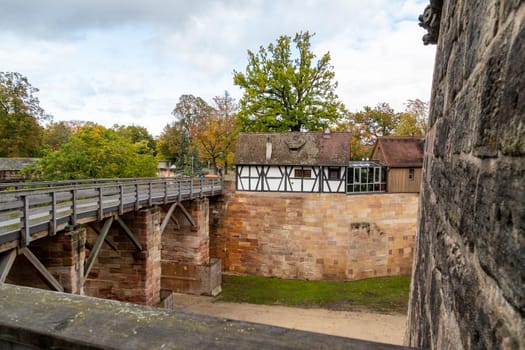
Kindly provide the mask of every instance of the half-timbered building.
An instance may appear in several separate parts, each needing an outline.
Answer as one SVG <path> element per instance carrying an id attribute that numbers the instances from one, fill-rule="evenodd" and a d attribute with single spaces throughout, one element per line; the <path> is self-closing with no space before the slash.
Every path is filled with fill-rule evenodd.
<path id="1" fill-rule="evenodd" d="M 350 132 L 292 132 L 290 133 L 243 133 L 239 135 L 234 160 L 236 167 L 236 191 L 275 192 L 305 192 L 346 193 L 347 169 L 350 158 Z"/>

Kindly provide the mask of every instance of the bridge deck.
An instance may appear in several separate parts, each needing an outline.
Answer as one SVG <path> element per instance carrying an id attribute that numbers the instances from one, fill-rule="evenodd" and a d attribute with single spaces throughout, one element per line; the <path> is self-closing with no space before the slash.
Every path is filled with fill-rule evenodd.
<path id="1" fill-rule="evenodd" d="M 33 240 L 49 235 L 53 235 L 67 227 L 99 220 L 112 215 L 119 215 L 142 208 L 198 198 L 222 194 L 222 181 L 218 179 L 206 179 L 144 178 L 142 179 L 104 179 L 52 182 L 6 184 L 0 184 L 0 252 L 14 247 L 19 244 L 26 246 Z"/>

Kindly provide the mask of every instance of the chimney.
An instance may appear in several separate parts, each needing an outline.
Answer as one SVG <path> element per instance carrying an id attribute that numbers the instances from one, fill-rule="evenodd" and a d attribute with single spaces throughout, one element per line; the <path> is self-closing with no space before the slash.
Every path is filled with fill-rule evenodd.
<path id="1" fill-rule="evenodd" d="M 272 144 L 269 136 L 267 137 L 266 146 L 266 159 L 268 162 L 271 158 L 272 154 Z"/>

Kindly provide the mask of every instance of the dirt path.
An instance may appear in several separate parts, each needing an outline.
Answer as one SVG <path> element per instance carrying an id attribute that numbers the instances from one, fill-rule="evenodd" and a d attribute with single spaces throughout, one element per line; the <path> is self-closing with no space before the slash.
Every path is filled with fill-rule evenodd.
<path id="1" fill-rule="evenodd" d="M 302 330 L 380 342 L 393 344 L 402 345 L 406 319 L 405 315 L 389 315 L 359 312 L 336 311 L 321 309 L 307 309 L 276 306 L 230 303 L 214 301 L 213 297 L 195 296 L 180 294 L 174 294 L 173 304 L 175 310 L 183 311 L 237 320 L 246 321 Z"/>

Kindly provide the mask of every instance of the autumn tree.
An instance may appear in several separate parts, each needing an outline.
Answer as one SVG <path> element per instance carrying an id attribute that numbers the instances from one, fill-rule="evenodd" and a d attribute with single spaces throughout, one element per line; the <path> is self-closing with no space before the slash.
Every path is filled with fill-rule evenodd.
<path id="1" fill-rule="evenodd" d="M 50 118 L 39 105 L 39 100 L 35 95 L 39 90 L 32 86 L 26 77 L 17 72 L 0 72 L 0 156 L 5 157 L 36 157 L 41 155 L 43 142 L 43 127 L 39 124 L 50 119 Z"/>
<path id="2" fill-rule="evenodd" d="M 98 125 L 90 124 L 83 127 L 70 137 L 68 141 L 61 146 L 59 150 L 51 152 L 28 168 L 26 172 L 30 173 L 34 178 L 44 180 L 63 180 L 93 178 L 112 178 L 145 177 L 155 176 L 156 172 L 157 162 L 152 154 L 148 153 L 142 142 L 132 143 L 125 137 L 113 130 Z"/>
<path id="3" fill-rule="evenodd" d="M 312 51 L 310 41 L 313 35 L 307 31 L 297 33 L 293 39 L 289 36 L 282 36 L 278 38 L 275 44 L 269 44 L 267 48 L 260 46 L 258 54 L 248 50 L 248 63 L 245 73 L 234 71 L 234 84 L 243 89 L 244 93 L 240 101 L 239 119 L 242 131 L 288 131 L 321 130 L 334 123 L 338 118 L 344 114 L 344 105 L 339 101 L 335 91 L 337 84 L 333 67 L 330 63 L 330 54 L 326 53 L 318 61 Z M 297 52 L 292 52 L 292 42 L 295 46 Z"/>
<path id="4" fill-rule="evenodd" d="M 198 156 L 198 151 L 195 145 L 192 141 L 192 136 L 195 132 L 194 130 L 199 127 L 205 122 L 209 115 L 213 113 L 213 108 L 205 101 L 201 98 L 188 94 L 180 96 L 179 100 L 171 114 L 176 118 L 176 122 L 168 126 L 165 134 L 161 135 L 161 139 L 164 145 L 170 144 L 173 152 L 168 159 L 173 160 L 178 168 L 184 168 L 187 174 L 191 174 L 196 167 L 201 167 Z M 178 137 L 178 140 L 168 139 L 171 137 Z M 162 148 L 166 149 L 166 147 L 161 145 Z M 173 146 L 178 147 L 175 150 Z"/>
<path id="5" fill-rule="evenodd" d="M 427 127 L 428 111 L 428 103 L 422 101 L 418 99 L 413 100 L 408 100 L 406 106 L 407 104 L 406 110 L 398 115 L 400 119 L 399 124 L 396 129 L 396 134 L 404 136 L 424 136 L 426 132 Z"/>
<path id="6" fill-rule="evenodd" d="M 185 167 L 188 171 L 188 166 L 193 162 L 193 168 L 197 168 L 209 161 L 214 166 L 219 162 L 226 163 L 233 158 L 233 151 L 237 134 L 236 128 L 237 104 L 227 91 L 223 96 L 217 96 L 213 98 L 213 104 L 209 104 L 201 98 L 190 95 L 182 95 L 172 114 L 176 117 L 175 122 L 167 125 L 160 136 L 157 145 L 158 157 L 175 161 L 177 168 Z"/>
<path id="7" fill-rule="evenodd" d="M 74 133 L 83 126 L 87 124 L 87 122 L 79 121 L 61 121 L 57 122 L 52 122 L 48 124 L 45 128 L 44 133 L 44 142 L 45 146 L 54 151 L 59 149 L 63 143 L 64 145 Z"/>
<path id="8" fill-rule="evenodd" d="M 415 100 L 408 100 L 407 107 L 404 112 L 395 112 L 393 108 L 387 103 L 380 103 L 374 108 L 366 106 L 360 111 L 353 113 L 349 113 L 337 123 L 336 130 L 350 131 L 352 135 L 351 140 L 351 158 L 354 160 L 366 159 L 370 157 L 372 149 L 378 137 L 391 135 L 404 136 L 424 136 L 426 128 L 426 120 L 428 116 L 428 104 L 417 99 Z"/>
<path id="9" fill-rule="evenodd" d="M 217 96 L 213 98 L 214 104 L 210 113 L 200 124 L 192 128 L 191 137 L 199 152 L 200 158 L 210 160 L 215 169 L 219 160 L 224 166 L 226 172 L 228 160 L 233 158 L 233 153 L 237 136 L 236 119 L 237 121 L 237 105 L 234 99 L 227 92 L 222 96 Z"/>

